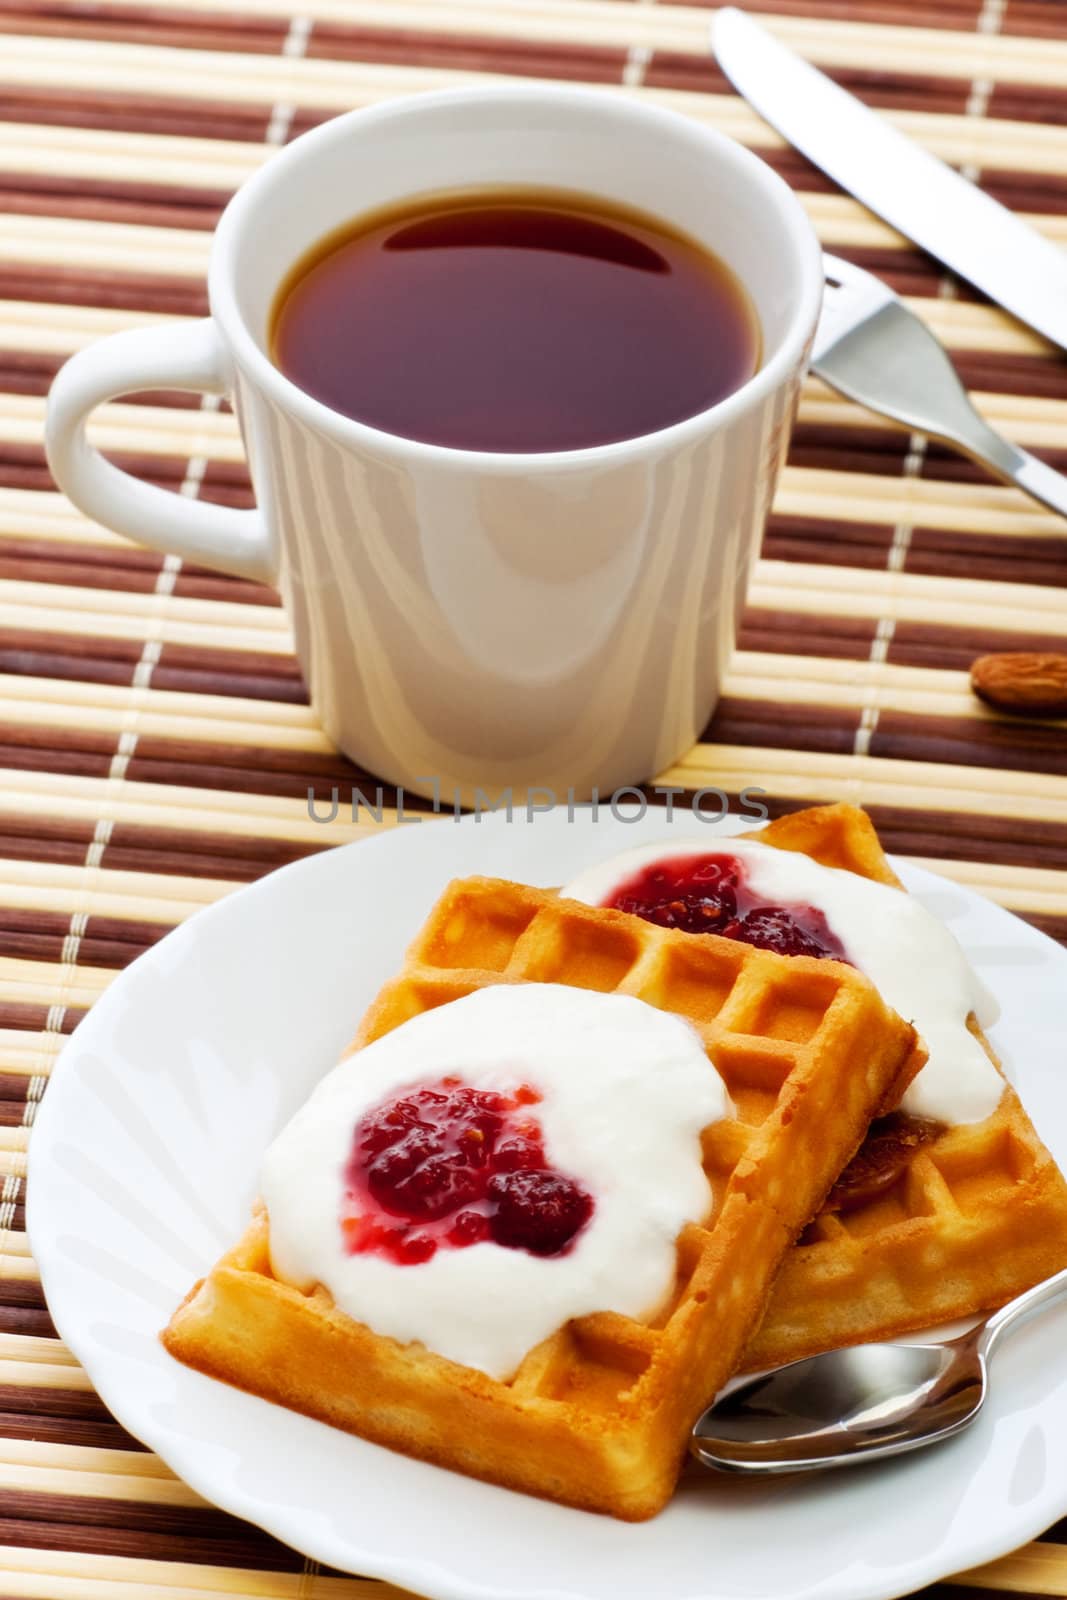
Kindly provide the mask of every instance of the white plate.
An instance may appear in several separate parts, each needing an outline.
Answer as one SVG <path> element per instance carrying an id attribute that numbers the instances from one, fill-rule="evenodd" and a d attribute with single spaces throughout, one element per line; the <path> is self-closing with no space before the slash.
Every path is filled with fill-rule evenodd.
<path id="1" fill-rule="evenodd" d="M 34 1132 L 29 1231 L 54 1320 L 112 1412 L 201 1494 L 326 1564 L 382 1578 L 444 1600 L 884 1600 L 1017 1547 L 1067 1511 L 1067 1315 L 1046 1314 L 1013 1337 L 996 1359 L 992 1400 L 981 1420 L 959 1439 L 914 1457 L 818 1479 L 752 1483 L 691 1476 L 659 1519 L 635 1526 L 539 1502 L 406 1459 L 195 1374 L 168 1357 L 155 1337 L 182 1295 L 244 1228 L 264 1146 L 346 1044 L 366 1003 L 391 973 L 434 898 L 452 876 L 483 872 L 552 886 L 628 844 L 714 831 L 688 814 L 667 825 L 661 811 L 635 823 L 561 812 L 508 823 L 502 816 L 409 827 L 295 864 L 226 899 L 180 927 L 114 982 L 59 1059 Z M 1003 1006 L 992 1036 L 1053 1154 L 1067 1164 L 1067 1081 L 1063 1070 L 1062 997 L 1067 985 L 1067 953 L 999 908 L 926 872 L 908 868 L 906 882 L 955 932 Z"/>

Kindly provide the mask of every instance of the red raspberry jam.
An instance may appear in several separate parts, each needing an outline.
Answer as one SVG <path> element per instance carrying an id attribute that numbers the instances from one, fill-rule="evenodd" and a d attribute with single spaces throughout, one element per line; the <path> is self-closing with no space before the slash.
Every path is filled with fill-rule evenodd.
<path id="1" fill-rule="evenodd" d="M 348 1253 L 376 1253 L 404 1265 L 427 1261 L 441 1248 L 462 1248 L 486 1240 L 544 1257 L 566 1253 L 595 1210 L 593 1199 L 575 1179 L 553 1168 L 546 1155 L 540 1124 L 530 1110 L 542 1097 L 527 1084 L 508 1094 L 474 1088 L 455 1075 L 398 1094 L 366 1114 L 355 1127 L 352 1151 L 346 1170 L 341 1229 Z"/>
<path id="2" fill-rule="evenodd" d="M 627 879 L 604 904 L 664 927 L 694 933 L 713 933 L 786 955 L 803 955 L 847 961 L 844 948 L 818 908 L 804 904 L 785 906 L 766 903 L 748 887 L 743 859 L 732 855 L 693 855 L 656 861 Z"/>

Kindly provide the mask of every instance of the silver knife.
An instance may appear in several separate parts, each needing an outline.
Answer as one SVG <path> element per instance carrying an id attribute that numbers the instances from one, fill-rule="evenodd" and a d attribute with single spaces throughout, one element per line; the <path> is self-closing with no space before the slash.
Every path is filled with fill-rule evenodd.
<path id="1" fill-rule="evenodd" d="M 1067 254 L 830 80 L 739 9 L 727 7 L 718 12 L 712 30 L 717 61 L 736 89 L 794 146 L 868 208 L 1045 337 L 1067 349 Z"/>

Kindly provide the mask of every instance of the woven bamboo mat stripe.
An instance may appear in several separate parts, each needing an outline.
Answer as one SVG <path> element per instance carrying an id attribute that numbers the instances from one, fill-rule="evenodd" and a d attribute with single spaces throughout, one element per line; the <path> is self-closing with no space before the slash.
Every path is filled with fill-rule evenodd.
<path id="1" fill-rule="evenodd" d="M 985 415 L 1008 435 L 1067 471 L 1067 359 L 920 255 L 793 153 L 733 93 L 706 54 L 709 6 L 640 0 L 125 0 L 2 0 L 0 53 L 0 1597 L 4 1600 L 203 1600 L 230 1595 L 305 1600 L 401 1600 L 391 1587 L 328 1573 L 202 1502 L 109 1417 L 50 1323 L 24 1230 L 25 1175 L 34 1117 L 62 1043 L 117 972 L 187 916 L 276 866 L 397 823 L 402 798 L 335 754 L 312 717 L 275 594 L 135 547 L 74 511 L 51 485 L 41 446 L 43 398 L 59 363 L 109 331 L 205 314 L 203 276 L 211 231 L 232 190 L 284 141 L 337 111 L 448 84 L 532 76 L 577 81 L 673 107 L 754 147 L 797 189 L 825 243 L 884 276 L 946 343 Z M 1067 524 L 950 453 L 896 429 L 809 381 L 725 695 L 702 741 L 659 781 L 689 791 L 763 786 L 773 812 L 843 796 L 868 806 L 890 848 L 976 888 L 1067 943 L 1067 722 L 1005 720 L 972 699 L 966 673 L 974 655 L 990 648 L 1067 648 Z M 775 32 L 1067 247 L 1067 19 L 1058 0 L 754 0 Z M 252 496 L 233 416 L 184 394 L 133 395 L 97 414 L 95 440 L 122 465 L 150 481 L 225 504 L 248 505 Z M 1013 1556 L 928 1591 L 939 1600 L 985 1592 L 1067 1596 L 1067 1523 Z"/>

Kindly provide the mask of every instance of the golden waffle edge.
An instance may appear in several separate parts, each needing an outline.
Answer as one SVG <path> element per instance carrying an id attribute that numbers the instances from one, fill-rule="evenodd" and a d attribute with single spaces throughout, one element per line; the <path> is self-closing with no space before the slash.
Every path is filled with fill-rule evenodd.
<path id="1" fill-rule="evenodd" d="M 270 1273 L 268 1223 L 262 1210 L 242 1240 L 186 1298 L 162 1336 L 176 1357 L 216 1377 L 411 1455 L 548 1498 L 634 1520 L 655 1514 L 671 1495 L 694 1417 L 735 1368 L 764 1307 L 776 1267 L 859 1143 L 874 1111 L 898 1097 L 916 1063 L 914 1031 L 886 1008 L 871 983 L 846 965 L 780 956 L 722 939 L 693 938 L 507 882 L 471 878 L 449 887 L 411 948 L 403 971 L 372 1004 L 354 1046 L 366 1044 L 419 1012 L 497 982 L 558 982 L 637 996 L 691 1020 L 714 1057 L 739 1114 L 704 1131 L 704 1157 L 714 1196 L 712 1214 L 679 1235 L 677 1283 L 669 1302 L 648 1325 L 607 1312 L 570 1322 L 526 1356 L 513 1380 L 504 1384 L 414 1345 L 380 1336 L 338 1311 L 323 1287 L 303 1295 Z"/>
<path id="2" fill-rule="evenodd" d="M 1038 1136 L 1015 1091 L 1009 1084 L 995 1113 L 984 1122 L 948 1128 L 915 1150 L 895 1182 L 879 1195 L 844 1212 L 823 1210 L 788 1254 L 774 1286 L 766 1316 L 745 1354 L 745 1368 L 773 1367 L 835 1346 L 897 1335 L 996 1307 L 1067 1264 L 1067 1184 Z M 825 865 L 845 869 L 906 892 L 889 865 L 871 820 L 857 807 L 840 804 L 796 812 L 746 836 L 779 848 L 800 851 Z M 1000 1065 L 973 1015 L 969 1024 L 996 1065 Z"/>

